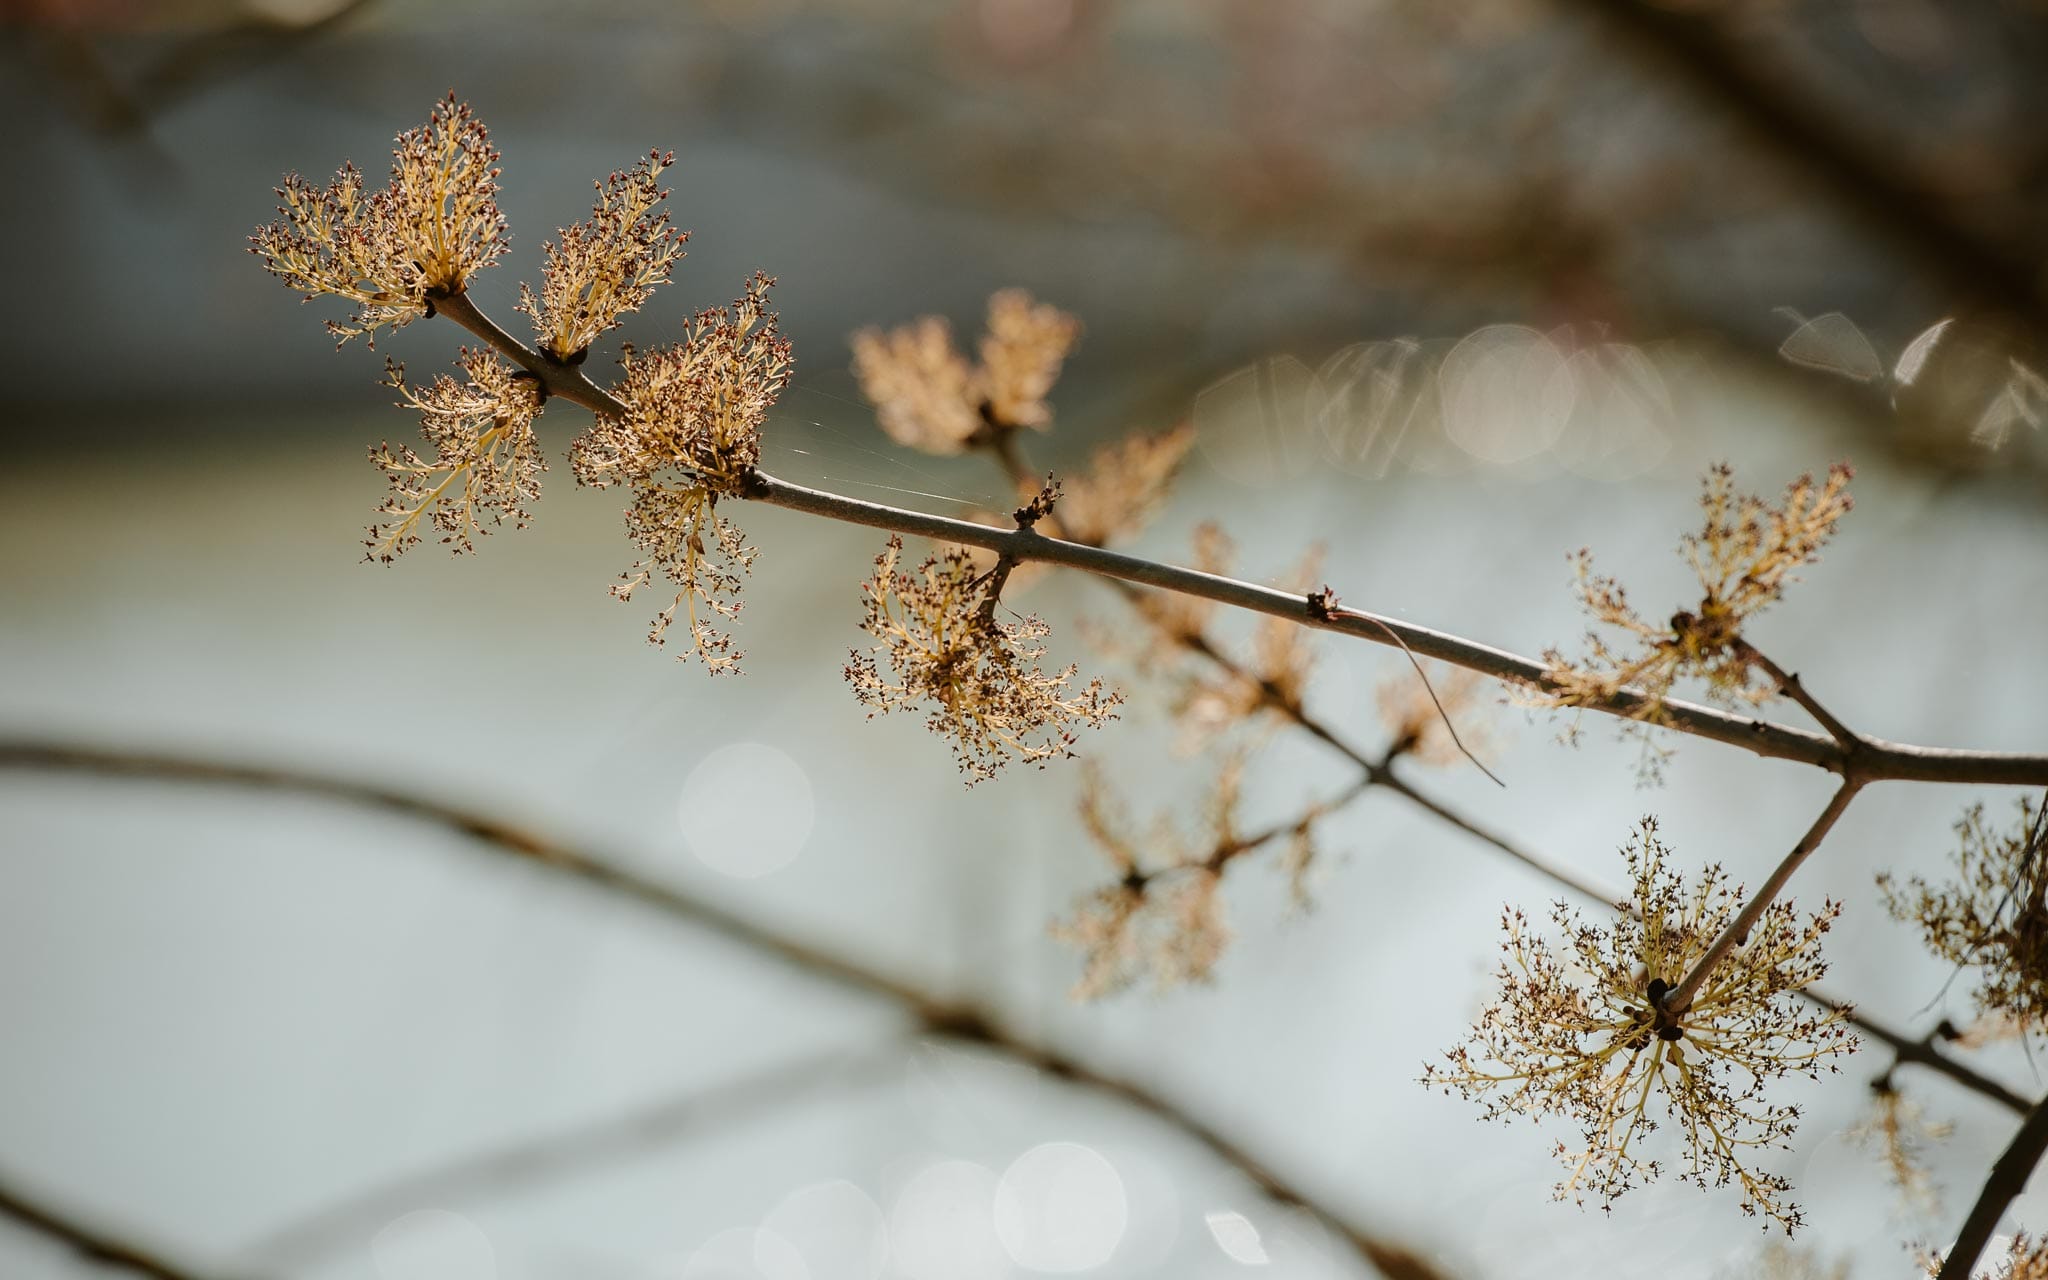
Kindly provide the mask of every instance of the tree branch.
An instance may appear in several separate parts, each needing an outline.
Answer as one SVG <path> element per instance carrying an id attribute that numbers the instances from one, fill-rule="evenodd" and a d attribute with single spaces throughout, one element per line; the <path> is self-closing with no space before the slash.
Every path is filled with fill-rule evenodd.
<path id="1" fill-rule="evenodd" d="M 1968 1280 L 2007 1206 L 2020 1194 L 2048 1145 L 2048 1100 L 2035 1107 L 2003 1153 L 1999 1156 L 1938 1274 L 1937 1280 Z"/>
<path id="2" fill-rule="evenodd" d="M 372 1185 L 269 1231 L 243 1253 L 270 1269 L 293 1272 L 360 1240 L 380 1225 L 423 1204 L 452 1204 L 485 1192 L 503 1193 L 529 1187 L 567 1170 L 648 1150 L 655 1145 L 744 1123 L 768 1111 L 843 1085 L 860 1084 L 901 1063 L 901 1049 L 893 1045 L 864 1051 L 834 1050 L 681 1095 L 602 1120 L 468 1154 Z"/>
<path id="3" fill-rule="evenodd" d="M 0 1176 L 0 1217 L 67 1245 L 86 1261 L 157 1280 L 218 1280 L 222 1279 L 165 1257 L 98 1228 L 88 1226 L 52 1206 L 35 1198 Z"/>
<path id="4" fill-rule="evenodd" d="M 1006 530 L 811 489 L 756 471 L 739 497 L 852 524 L 986 549 L 1016 562 L 1037 561 L 1176 592 L 1409 651 L 1513 683 L 1544 689 L 1554 688 L 1548 667 L 1534 659 L 1355 608 L 1323 609 L 1312 606 L 1310 597 L 1047 536 L 1030 529 Z M 2001 785 L 2048 785 L 2048 755 L 1940 749 L 1864 739 L 1854 765 L 1864 778 Z M 1852 752 L 1825 735 L 1676 700 L 1665 700 L 1660 705 L 1659 726 L 1743 748 L 1757 755 L 1806 763 L 1847 776 Z M 580 367 L 554 360 L 518 341 L 475 307 L 465 293 L 434 299 L 435 313 L 455 321 L 538 379 L 549 392 L 601 414 L 624 418 L 627 407 L 590 381 Z M 1651 704 L 1646 694 L 1625 690 L 1588 708 L 1629 719 Z"/>
<path id="5" fill-rule="evenodd" d="M 1108 1094 L 1179 1129 L 1231 1165 L 1274 1201 L 1307 1211 L 1376 1265 L 1415 1265 L 1411 1254 L 1349 1221 L 1260 1162 L 1250 1152 L 1160 1094 L 1139 1083 L 1103 1073 L 999 1026 L 980 1010 L 946 1000 L 675 889 L 478 812 L 382 786 L 275 767 L 195 760 L 160 754 L 98 750 L 24 741 L 0 741 L 0 768 L 51 769 L 108 776 L 217 784 L 305 794 L 384 811 L 452 829 L 475 839 L 483 850 L 515 858 L 609 894 L 626 897 L 672 919 L 726 938 L 797 971 L 814 975 L 853 993 L 886 999 L 905 1007 L 930 1033 L 975 1043 L 1083 1087 Z M 204 1280 L 178 1272 L 160 1273 L 159 1280 Z"/>
<path id="6" fill-rule="evenodd" d="M 2048 313 L 2048 279 L 2036 258 L 1990 238 L 1954 216 L 1937 197 L 1905 175 L 1895 147 L 1884 150 L 1838 126 L 1821 104 L 1796 94 L 1782 69 L 1755 67 L 1724 19 L 1706 10 L 1688 10 L 1641 0 L 1570 0 L 1624 36 L 1672 82 L 1725 109 L 1761 148 L 1777 154 L 1798 175 L 1815 182 L 1848 218 L 1876 231 L 1957 296 L 2002 310 L 2038 328 Z"/>
<path id="7" fill-rule="evenodd" d="M 1766 908 L 1778 897 L 1800 865 L 1820 844 L 1851 803 L 1863 784 L 1853 776 L 1845 779 L 1826 808 L 1758 890 L 1754 892 L 1744 906 L 1682 981 L 1664 996 L 1663 1007 L 1675 1014 L 1684 1012 L 1699 989 L 1717 965 L 1747 937 L 1750 930 Z"/>

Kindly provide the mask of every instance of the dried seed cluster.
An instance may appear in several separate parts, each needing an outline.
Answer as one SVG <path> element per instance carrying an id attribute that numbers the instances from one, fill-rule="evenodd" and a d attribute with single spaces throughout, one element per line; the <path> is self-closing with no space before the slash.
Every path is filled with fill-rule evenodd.
<path id="1" fill-rule="evenodd" d="M 345 322 L 326 322 L 338 345 L 353 336 L 401 326 L 430 313 L 433 297 L 459 293 L 477 272 L 491 265 L 506 250 L 505 221 L 496 203 L 499 156 L 481 122 L 452 95 L 435 106 L 427 126 L 398 134 L 389 187 L 365 197 L 363 174 L 352 164 L 344 165 L 324 191 L 294 173 L 277 190 L 281 219 L 255 231 L 250 248 L 278 278 L 307 298 L 330 294 L 356 303 L 357 311 Z"/>
<path id="2" fill-rule="evenodd" d="M 1680 548 L 1703 588 L 1699 602 L 1659 624 L 1640 617 L 1617 580 L 1593 573 L 1589 551 L 1576 552 L 1573 561 L 1580 601 L 1593 620 L 1631 638 L 1619 647 L 1610 645 L 1597 630 L 1588 632 L 1586 657 L 1573 663 L 1555 649 L 1546 652 L 1549 686 L 1529 691 L 1531 701 L 1560 708 L 1604 704 L 1631 686 L 1649 696 L 1634 714 L 1640 720 L 1655 723 L 1675 682 L 1684 676 L 1703 680 L 1711 697 L 1726 703 L 1758 703 L 1778 692 L 1774 683 L 1756 671 L 1740 641 L 1743 625 L 1779 599 L 1797 568 L 1815 561 L 1852 503 L 1846 489 L 1853 473 L 1846 464 L 1833 467 L 1822 482 L 1804 475 L 1788 486 L 1778 506 L 1734 491 L 1731 469 L 1721 464 L 1708 471 L 1701 500 L 1704 519 L 1700 532 L 1686 535 Z"/>
<path id="3" fill-rule="evenodd" d="M 383 443 L 369 451 L 392 488 L 379 512 L 389 520 L 371 527 L 366 557 L 390 563 L 398 553 L 419 542 L 422 519 L 457 553 L 473 551 L 473 534 L 489 532 L 481 517 L 489 515 L 492 525 L 510 519 L 523 528 L 529 516 L 525 505 L 539 495 L 539 474 L 547 469 L 532 427 L 543 403 L 539 385 L 488 351 L 463 348 L 457 362 L 465 376 L 461 382 L 444 374 L 417 391 L 406 384 L 402 365 L 387 360 L 386 383 L 400 394 L 400 404 L 420 413 L 422 435 L 434 454 L 427 460 L 409 446 Z"/>
<path id="4" fill-rule="evenodd" d="M 1917 876 L 1902 886 L 1887 874 L 1877 880 L 1894 918 L 1916 924 L 1931 952 L 1956 966 L 1978 970 L 1975 1004 L 1996 1024 L 2006 1020 L 2026 1033 L 2048 1029 L 2048 867 L 2043 855 L 2048 829 L 2048 811 L 2023 798 L 2012 826 L 2000 829 L 1987 822 L 1982 804 L 1971 807 L 1954 826 L 1959 841 L 1955 880 L 1935 887 Z"/>
<path id="5" fill-rule="evenodd" d="M 601 488 L 624 483 L 634 495 L 625 515 L 629 540 L 644 553 L 611 590 L 622 601 L 659 574 L 678 589 L 673 601 L 656 616 L 649 640 L 661 644 L 679 609 L 686 613 L 694 654 L 714 673 L 736 671 L 740 656 L 718 621 L 736 619 L 741 607 L 736 595 L 755 555 L 738 528 L 717 513 L 718 500 L 742 492 L 759 459 L 761 425 L 790 375 L 794 356 L 765 298 L 773 279 L 756 274 L 735 304 L 698 313 L 681 342 L 643 353 L 627 349 L 614 397 L 627 409 L 623 416 L 602 415 L 572 446 L 572 460 L 579 483 Z"/>
<path id="6" fill-rule="evenodd" d="M 933 454 L 957 454 L 991 433 L 1022 428 L 1043 429 L 1051 423 L 1052 412 L 1045 399 L 1082 331 L 1078 319 L 1050 305 L 1036 302 L 1023 290 L 1007 289 L 991 295 L 979 365 L 970 365 L 954 346 L 945 320 L 930 316 L 890 332 L 866 328 L 853 335 L 854 371 L 885 432 L 898 443 Z"/>
<path id="7" fill-rule="evenodd" d="M 933 733 L 948 739 L 969 784 L 990 778 L 1011 760 L 1039 764 L 1070 755 L 1078 727 L 1098 728 L 1112 718 L 1123 697 L 1096 679 L 1077 689 L 1073 665 L 1050 673 L 1041 667 L 1048 626 L 1034 615 L 1006 623 L 995 616 L 1004 568 L 982 573 L 965 551 L 957 548 L 927 558 L 914 570 L 900 569 L 901 539 L 892 537 L 864 588 L 865 614 L 861 626 L 879 642 L 870 651 L 853 651 L 844 676 L 872 714 L 921 708 Z"/>
<path id="8" fill-rule="evenodd" d="M 558 240 L 544 243 L 543 286 L 539 293 L 522 283 L 519 310 L 531 316 L 540 349 L 557 360 L 579 363 L 596 337 L 620 325 L 620 316 L 644 306 L 656 287 L 668 283 L 674 263 L 682 256 L 687 233 L 671 227 L 664 203 L 669 193 L 658 185 L 659 175 L 673 163 L 673 152 L 652 152 L 629 170 L 615 172 L 598 184 L 591 219 L 561 230 Z"/>
<path id="9" fill-rule="evenodd" d="M 1741 895 L 1718 866 L 1706 867 L 1688 890 L 1658 838 L 1654 821 L 1646 818 L 1623 850 L 1635 891 L 1618 921 L 1589 923 L 1561 902 L 1552 908 L 1560 946 L 1533 935 L 1522 911 L 1506 910 L 1499 999 L 1482 1013 L 1469 1040 L 1424 1070 L 1424 1083 L 1481 1103 L 1487 1119 L 1556 1115 L 1580 1126 L 1579 1144 L 1556 1149 L 1569 1170 L 1555 1194 L 1582 1203 L 1589 1193 L 1607 1206 L 1638 1182 L 1657 1178 L 1664 1166 L 1644 1148 L 1660 1117 L 1676 1125 L 1683 1147 L 1683 1176 L 1701 1187 L 1737 1185 L 1744 1212 L 1791 1230 L 1803 1220 L 1785 1178 L 1754 1166 L 1763 1149 L 1788 1145 L 1800 1108 L 1765 1100 L 1765 1086 L 1780 1079 L 1838 1070 L 1832 1059 L 1856 1047 L 1841 1010 L 1815 1012 L 1794 997 L 1822 976 L 1821 942 L 1840 910 L 1833 902 L 1802 922 L 1788 902 L 1775 901 L 1684 1010 L 1668 1010 L 1662 1003 L 1740 909 Z"/>

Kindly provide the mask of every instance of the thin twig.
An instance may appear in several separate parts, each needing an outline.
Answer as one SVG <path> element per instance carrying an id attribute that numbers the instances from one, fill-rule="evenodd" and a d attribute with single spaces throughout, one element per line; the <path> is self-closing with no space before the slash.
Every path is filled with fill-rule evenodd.
<path id="1" fill-rule="evenodd" d="M 156 1280 L 223 1280 L 218 1276 L 175 1261 L 100 1228 L 87 1225 L 0 1177 L 0 1217 L 67 1245 L 88 1262 Z"/>
<path id="2" fill-rule="evenodd" d="M 1939 1271 L 1937 1280 L 1968 1280 L 2008 1205 L 2021 1193 L 2048 1146 L 2048 1100 L 2034 1107 L 2004 1152 L 1999 1156 Z"/>
<path id="3" fill-rule="evenodd" d="M 1826 808 L 1758 890 L 1753 893 L 1738 914 L 1677 986 L 1666 994 L 1663 1007 L 1675 1014 L 1684 1012 L 1702 984 L 1718 964 L 1743 941 L 1764 910 L 1776 899 L 1801 864 L 1819 845 L 1856 796 L 1863 783 L 1853 776 L 1845 779 Z"/>
<path id="4" fill-rule="evenodd" d="M 1796 673 L 1788 673 L 1747 641 L 1738 639 L 1734 645 L 1742 656 L 1765 672 L 1775 683 L 1779 689 L 1805 710 L 1851 755 L 1860 750 L 1863 739 L 1832 713 L 1810 693 Z"/>
<path id="5" fill-rule="evenodd" d="M 856 994 L 884 998 L 904 1007 L 934 1034 L 968 1040 L 1072 1082 L 1111 1095 L 1166 1122 L 1198 1141 L 1278 1202 L 1304 1209 L 1370 1259 L 1401 1259 L 1406 1252 L 1353 1223 L 1288 1182 L 1220 1132 L 1147 1086 L 1097 1071 L 996 1024 L 983 1011 L 935 996 L 887 975 L 568 846 L 547 839 L 480 812 L 384 786 L 280 768 L 188 759 L 169 755 L 92 749 L 26 741 L 0 741 L 0 768 L 50 769 L 118 777 L 205 783 L 292 792 L 387 811 L 448 828 L 477 839 L 479 848 L 632 900 L 676 921 L 725 937 L 794 970 L 810 974 Z M 189 1280 L 175 1271 L 166 1280 Z"/>
<path id="6" fill-rule="evenodd" d="M 711 1086 L 699 1086 L 674 1097 L 618 1115 L 475 1152 L 377 1183 L 274 1228 L 242 1253 L 270 1270 L 297 1271 L 369 1236 L 379 1225 L 423 1204 L 455 1204 L 481 1196 L 525 1189 L 597 1163 L 642 1153 L 662 1144 L 747 1123 L 768 1112 L 841 1087 L 862 1085 L 901 1065 L 902 1045 L 893 1041 L 882 1048 L 859 1051 L 836 1049 Z"/>
<path id="7" fill-rule="evenodd" d="M 1797 176 L 1815 181 L 1845 215 L 1879 232 L 1963 300 L 1985 302 L 2038 327 L 2048 319 L 2048 282 L 2033 254 L 1981 234 L 1909 176 L 1889 138 L 1851 134 L 1820 103 L 1797 93 L 1783 68 L 1754 66 L 1755 45 L 1742 43 L 1723 13 L 1695 6 L 1689 9 L 1643 0 L 1569 0 L 1572 6 L 1595 15 L 1656 60 L 1662 83 L 1678 85 L 1726 109 L 1758 146 L 1782 157 Z"/>
<path id="8" fill-rule="evenodd" d="M 1544 689 L 1555 687 L 1547 665 L 1510 652 L 1381 615 L 1345 608 L 1319 617 L 1305 596 L 1024 530 L 1007 530 L 820 491 L 755 471 L 739 497 L 857 525 L 979 547 L 1018 560 L 1061 565 L 1141 585 L 1164 589 L 1406 650 L 1513 683 Z M 1940 749 L 1865 739 L 1854 765 L 1864 778 L 1997 785 L 2048 785 L 2048 755 Z M 1829 736 L 1677 700 L 1656 703 L 1662 727 L 1740 747 L 1763 757 L 1800 761 L 1846 776 L 1852 754 Z M 436 299 L 436 313 L 451 318 L 539 379 L 549 392 L 598 413 L 624 417 L 626 407 L 587 378 L 581 368 L 550 359 L 519 342 L 478 310 L 465 294 Z M 1634 719 L 1653 701 L 1641 691 L 1627 689 L 1586 706 L 1605 714 Z"/>

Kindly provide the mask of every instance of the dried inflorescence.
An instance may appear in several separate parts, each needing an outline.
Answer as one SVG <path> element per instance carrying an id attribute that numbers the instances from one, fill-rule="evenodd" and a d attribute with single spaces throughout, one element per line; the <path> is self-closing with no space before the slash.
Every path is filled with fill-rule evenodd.
<path id="1" fill-rule="evenodd" d="M 371 458 L 386 475 L 392 488 L 379 512 L 390 519 L 370 528 L 366 557 L 389 563 L 401 552 L 420 541 L 419 527 L 424 519 L 457 554 L 473 550 L 473 534 L 489 532 L 481 517 L 488 514 L 493 524 L 509 519 L 522 528 L 529 517 L 525 505 L 538 495 L 540 473 L 547 468 L 532 428 L 544 402 L 538 384 L 488 351 L 463 348 L 458 363 L 465 377 L 461 382 L 444 374 L 417 391 L 405 383 L 402 365 L 387 361 L 387 384 L 400 393 L 402 405 L 420 412 L 422 435 L 434 452 L 428 460 L 408 446 L 383 443 L 371 450 Z"/>
<path id="2" fill-rule="evenodd" d="M 1742 1259 L 1731 1267 L 1716 1273 L 1716 1280 L 1851 1280 L 1847 1260 L 1828 1261 L 1809 1248 L 1775 1240 L 1770 1242 L 1755 1256 Z"/>
<path id="3" fill-rule="evenodd" d="M 1931 1213 L 1939 1210 L 1940 1198 L 1927 1164 L 1929 1147 L 1946 1139 L 1954 1132 L 1952 1123 L 1931 1121 L 1917 1101 L 1906 1096 L 1887 1074 L 1872 1084 L 1872 1110 L 1849 1133 L 1852 1138 L 1878 1155 L 1903 1204 L 1914 1211 Z"/>
<path id="4" fill-rule="evenodd" d="M 1185 675 L 1174 704 L 1182 732 L 1181 749 L 1197 750 L 1229 730 L 1268 714 L 1297 720 L 1304 711 L 1307 686 L 1313 673 L 1315 657 L 1309 630 L 1297 621 L 1269 615 L 1261 617 L 1253 634 L 1249 659 L 1229 664 L 1209 663 Z M 1189 633 L 1177 628 L 1191 619 L 1173 617 L 1179 606 L 1166 604 L 1166 618 L 1154 617 L 1162 643 L 1176 646 L 1183 655 L 1210 645 L 1200 631 Z M 1280 579 L 1278 586 L 1285 591 L 1306 592 L 1320 581 L 1322 549 L 1311 548 L 1300 563 Z"/>
<path id="5" fill-rule="evenodd" d="M 2048 836 L 2048 810 L 2024 798 L 2018 802 L 2018 819 L 2010 828 L 1998 829 L 1987 823 L 1982 805 L 1971 806 L 1955 826 L 1959 842 L 1956 880 L 1937 887 L 1916 876 L 1901 887 L 1889 874 L 1877 880 L 1893 917 L 1917 924 L 1930 951 L 1952 964 L 1979 970 L 1976 1004 L 1987 1016 L 2009 1019 L 2029 1033 L 2048 1029 L 2048 859 L 2044 859 L 2044 836 Z"/>
<path id="6" fill-rule="evenodd" d="M 2022 1230 L 2013 1235 L 2002 1258 L 1981 1259 L 1971 1275 L 1986 1280 L 2048 1280 L 2048 1236 L 2038 1236 Z M 1922 1250 L 1919 1255 L 1920 1266 L 1928 1277 L 1939 1277 L 1944 1261 L 1942 1256 L 1930 1250 Z"/>
<path id="7" fill-rule="evenodd" d="M 544 243 L 543 287 L 538 294 L 522 283 L 519 310 L 531 316 L 540 349 L 554 359 L 579 363 L 596 337 L 620 324 L 619 317 L 644 305 L 658 285 L 666 284 L 688 234 L 671 226 L 664 202 L 669 193 L 658 185 L 659 175 L 673 163 L 673 153 L 652 152 L 629 170 L 615 172 L 596 186 L 598 194 L 589 220 L 561 230 L 558 241 Z"/>
<path id="8" fill-rule="evenodd" d="M 1308 906 L 1308 877 L 1317 859 L 1316 826 L 1331 809 L 1329 803 L 1310 804 L 1290 820 L 1247 835 L 1237 820 L 1246 756 L 1236 751 L 1226 756 L 1207 792 L 1202 826 L 1195 834 L 1184 834 L 1167 814 L 1158 816 L 1144 838 L 1137 837 L 1095 768 L 1086 771 L 1080 811 L 1084 826 L 1118 878 L 1079 900 L 1071 917 L 1053 924 L 1052 936 L 1083 951 L 1083 973 L 1071 992 L 1075 999 L 1098 999 L 1148 979 L 1157 990 L 1209 979 L 1231 936 L 1223 917 L 1219 891 L 1224 872 L 1239 859 L 1275 844 L 1281 847 L 1280 861 L 1297 908 Z"/>
<path id="9" fill-rule="evenodd" d="M 1046 530 L 1068 539 L 1102 547 L 1133 537 L 1143 530 L 1157 514 L 1195 439 L 1191 422 L 1164 431 L 1137 435 L 1094 452 L 1087 472 L 1063 482 L 1063 493 L 1054 529 Z"/>
<path id="10" fill-rule="evenodd" d="M 1787 487 L 1782 503 L 1774 507 L 1758 497 L 1735 493 L 1729 467 L 1712 467 L 1704 481 L 1702 529 L 1683 538 L 1681 549 L 1703 588 L 1700 602 L 1660 623 L 1640 617 L 1615 579 L 1593 573 L 1589 551 L 1572 557 L 1582 604 L 1595 621 L 1634 638 L 1618 649 L 1596 632 L 1588 632 L 1588 656 L 1574 663 L 1554 649 L 1546 651 L 1546 685 L 1528 691 L 1531 702 L 1556 707 L 1603 706 L 1631 687 L 1647 696 L 1631 713 L 1637 720 L 1656 723 L 1675 681 L 1688 677 L 1704 680 L 1709 696 L 1725 703 L 1758 703 L 1779 692 L 1776 683 L 1758 670 L 1741 638 L 1744 625 L 1781 597 L 1795 570 L 1814 561 L 1852 505 L 1846 489 L 1853 473 L 1846 464 L 1833 467 L 1822 482 L 1804 475 Z"/>
<path id="11" fill-rule="evenodd" d="M 634 494 L 626 515 L 628 537 L 644 554 L 611 590 L 622 601 L 659 573 L 678 588 L 676 599 L 655 618 L 649 640 L 661 644 L 678 609 L 686 611 L 695 654 L 715 673 L 735 670 L 740 656 L 716 620 L 736 618 L 740 608 L 736 594 L 755 554 L 738 529 L 716 512 L 719 498 L 742 493 L 759 459 L 761 424 L 791 374 L 792 352 L 765 300 L 773 279 L 757 274 L 733 306 L 699 312 L 680 343 L 643 353 L 626 350 L 623 379 L 612 390 L 626 414 L 601 416 L 573 445 L 572 459 L 579 482 L 596 488 L 626 483 Z"/>
<path id="12" fill-rule="evenodd" d="M 1116 880 L 1081 899 L 1071 918 L 1052 925 L 1052 936 L 1083 951 L 1083 971 L 1070 993 L 1078 1000 L 1098 999 L 1149 978 L 1158 989 L 1209 979 L 1230 938 L 1219 892 L 1224 865 L 1243 848 L 1235 817 L 1241 793 L 1243 758 L 1228 758 L 1208 793 L 1203 834 L 1188 840 L 1162 815 L 1146 838 L 1136 837 L 1097 768 L 1086 769 L 1080 812 L 1086 831 L 1117 874 Z"/>
<path id="13" fill-rule="evenodd" d="M 1581 1126 L 1581 1145 L 1557 1149 L 1570 1171 L 1555 1193 L 1582 1203 L 1589 1193 L 1608 1206 L 1632 1186 L 1660 1175 L 1663 1163 L 1643 1152 L 1643 1142 L 1658 1125 L 1651 1102 L 1678 1128 L 1684 1147 L 1684 1176 L 1701 1187 L 1739 1185 L 1743 1210 L 1792 1230 L 1803 1219 L 1784 1177 L 1754 1168 L 1754 1153 L 1788 1145 L 1800 1108 L 1766 1101 L 1765 1087 L 1781 1078 L 1839 1070 L 1830 1059 L 1856 1047 L 1842 1011 L 1812 1012 L 1795 998 L 1825 973 L 1820 944 L 1840 909 L 1832 902 L 1802 922 L 1788 902 L 1773 902 L 1682 1011 L 1663 1004 L 1739 911 L 1742 899 L 1718 865 L 1704 868 L 1690 890 L 1667 862 L 1654 820 L 1646 819 L 1624 850 L 1635 892 L 1614 923 L 1588 923 L 1561 902 L 1551 914 L 1564 940 L 1559 947 L 1531 934 L 1524 914 L 1506 910 L 1500 998 L 1481 1015 L 1468 1045 L 1447 1052 L 1447 1065 L 1425 1067 L 1424 1083 L 1482 1103 L 1487 1119 L 1557 1115 Z"/>
<path id="14" fill-rule="evenodd" d="M 1484 678 L 1467 668 L 1444 669 L 1433 662 L 1424 678 L 1406 669 L 1381 683 L 1376 694 L 1381 717 L 1393 737 L 1388 754 L 1412 759 L 1424 764 L 1448 766 L 1473 757 L 1484 760 L 1493 754 L 1496 746 L 1492 727 L 1475 715 L 1464 717 L 1464 731 L 1454 738 L 1450 724 L 1475 706 Z"/>
<path id="15" fill-rule="evenodd" d="M 278 190 L 282 218 L 251 235 L 251 249 L 275 275 L 308 298 L 330 294 L 357 304 L 347 322 L 326 322 L 338 342 L 388 326 L 399 327 L 430 313 L 434 298 L 460 292 L 477 272 L 489 266 L 506 250 L 505 223 L 496 202 L 499 157 L 483 125 L 452 95 L 435 106 L 427 125 L 397 135 L 389 187 L 365 197 L 363 174 L 352 164 L 345 165 L 324 191 L 293 173 Z"/>
<path id="16" fill-rule="evenodd" d="M 1023 290 L 1009 289 L 992 294 L 979 365 L 971 365 L 956 349 L 944 319 L 929 316 L 890 332 L 867 328 L 853 334 L 854 370 L 886 433 L 900 444 L 933 454 L 956 454 L 993 433 L 1023 428 L 1043 429 L 1051 423 L 1051 411 L 1045 400 L 1081 330 L 1076 318 L 1050 305 L 1035 302 Z"/>
<path id="17" fill-rule="evenodd" d="M 1079 727 L 1097 728 L 1114 717 L 1122 695 L 1104 688 L 1099 678 L 1074 688 L 1076 667 L 1049 672 L 1040 667 L 1050 627 L 1033 615 L 1009 623 L 996 617 L 1004 565 L 984 573 L 962 548 L 927 558 L 911 572 L 899 568 L 902 540 L 893 536 L 862 589 L 866 608 L 861 627 L 880 642 L 868 652 L 854 651 L 844 673 L 858 698 L 875 713 L 923 709 L 931 731 L 949 740 L 969 784 L 990 778 L 1011 761 L 1039 764 L 1069 755 Z"/>

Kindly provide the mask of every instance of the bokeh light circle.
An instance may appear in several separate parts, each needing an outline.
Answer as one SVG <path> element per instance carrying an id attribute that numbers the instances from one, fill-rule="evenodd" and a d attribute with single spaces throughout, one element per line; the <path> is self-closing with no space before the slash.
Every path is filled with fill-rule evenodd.
<path id="1" fill-rule="evenodd" d="M 1122 1178 L 1107 1158 L 1089 1146 L 1070 1142 L 1050 1142 L 1031 1148 L 1010 1164 L 997 1184 L 993 1206 L 995 1231 L 1007 1255 L 1019 1265 L 1038 1272 L 1066 1273 L 1094 1269 L 1109 1260 L 1122 1240 L 1129 1222 L 1129 1206 Z"/>
<path id="2" fill-rule="evenodd" d="M 815 807 L 809 775 L 789 754 L 761 742 L 743 742 L 722 747 L 705 756 L 689 773 L 677 802 L 677 820 L 691 853 L 710 868 L 735 878 L 754 879 L 785 867 L 799 855 L 815 827 Z"/>

